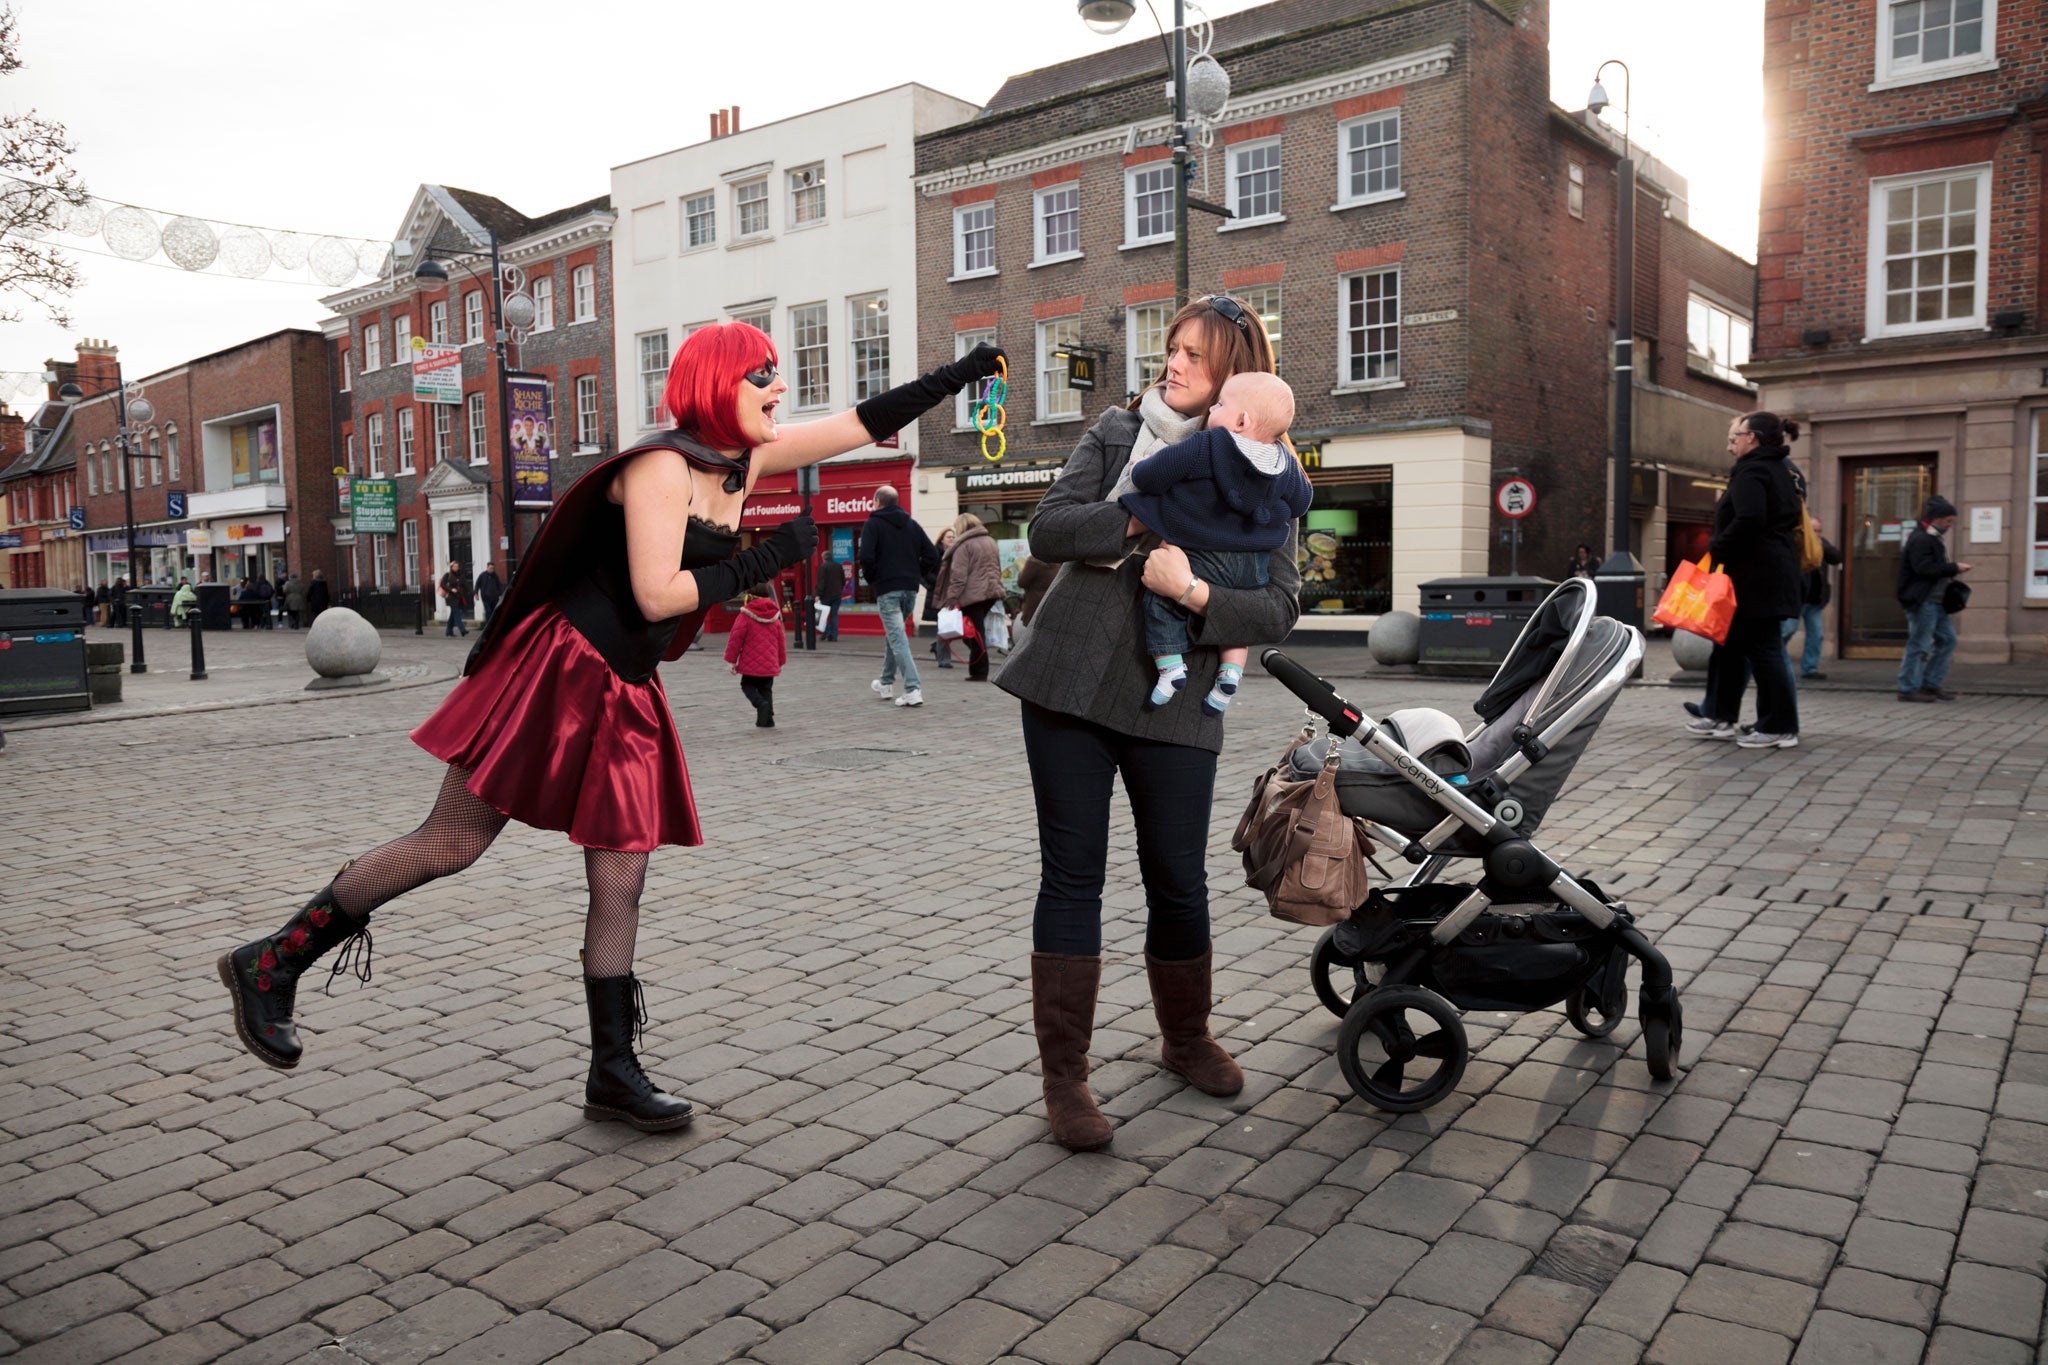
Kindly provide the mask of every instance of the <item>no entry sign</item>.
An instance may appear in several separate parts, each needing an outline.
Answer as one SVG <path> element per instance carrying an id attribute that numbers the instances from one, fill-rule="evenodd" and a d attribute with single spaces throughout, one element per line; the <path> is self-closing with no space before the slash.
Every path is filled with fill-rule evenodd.
<path id="1" fill-rule="evenodd" d="M 1522 478 L 1509 478 L 1499 485 L 1495 495 L 1496 505 L 1502 515 L 1510 519 L 1520 519 L 1533 511 L 1536 501 L 1536 492 L 1532 484 Z"/>

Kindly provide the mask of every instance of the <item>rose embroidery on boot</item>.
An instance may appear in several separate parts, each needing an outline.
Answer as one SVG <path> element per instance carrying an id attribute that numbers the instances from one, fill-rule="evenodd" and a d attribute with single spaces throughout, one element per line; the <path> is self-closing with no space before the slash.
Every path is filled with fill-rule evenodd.
<path id="1" fill-rule="evenodd" d="M 273 968 L 278 964 L 275 952 L 266 947 L 258 960 L 258 966 L 266 970 Z"/>
<path id="2" fill-rule="evenodd" d="M 292 930 L 285 940 L 284 945 L 286 949 L 295 952 L 302 947 L 308 936 L 307 930 L 303 926 Z"/>
<path id="3" fill-rule="evenodd" d="M 324 928 L 329 920 L 329 914 L 324 908 L 314 908 L 308 914 L 308 918 L 313 926 L 317 928 Z"/>

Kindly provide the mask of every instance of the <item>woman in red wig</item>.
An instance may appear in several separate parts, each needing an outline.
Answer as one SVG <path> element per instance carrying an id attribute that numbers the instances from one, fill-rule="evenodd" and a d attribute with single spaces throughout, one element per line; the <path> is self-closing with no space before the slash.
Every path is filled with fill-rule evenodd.
<path id="1" fill-rule="evenodd" d="M 648 853 L 659 845 L 703 842 L 680 743 L 656 669 L 682 655 L 710 607 L 810 556 L 817 534 L 808 516 L 784 523 L 757 546 L 739 549 L 740 512 L 756 481 L 886 438 L 977 379 L 994 374 L 1000 352 L 990 346 L 830 418 L 780 430 L 776 411 L 786 388 L 770 338 L 747 324 L 700 328 L 679 348 L 670 370 L 663 408 L 675 425 L 599 464 L 574 485 L 547 519 L 452 690 L 412 738 L 447 766 L 432 811 L 418 829 L 352 860 L 277 933 L 234 948 L 218 960 L 241 1040 L 261 1060 L 283 1070 L 296 1066 L 303 1050 L 292 1018 L 297 978 L 325 952 L 343 946 L 328 980 L 351 964 L 369 980 L 369 913 L 408 890 L 469 867 L 511 819 L 565 833 L 583 849 L 589 895 L 582 961 L 593 1043 L 584 1112 L 656 1132 L 689 1122 L 691 1104 L 659 1090 L 641 1071 L 632 1043 L 645 1014 L 632 962 Z"/>

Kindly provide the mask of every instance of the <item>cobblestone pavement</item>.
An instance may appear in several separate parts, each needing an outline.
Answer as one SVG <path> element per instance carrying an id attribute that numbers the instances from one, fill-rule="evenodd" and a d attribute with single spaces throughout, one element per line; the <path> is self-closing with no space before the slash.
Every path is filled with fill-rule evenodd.
<path id="1" fill-rule="evenodd" d="M 475 869 L 379 912 L 375 982 L 306 992 L 307 1060 L 296 1074 L 268 1071 L 237 1046 L 212 958 L 284 919 L 343 859 L 421 818 L 438 774 L 405 737 L 446 683 L 317 701 L 18 730 L 0 760 L 0 942 L 0 1352 L 27 1361 L 622 1362 L 1159 1362 L 2035 1361 L 2048 1256 L 2048 1011 L 2036 982 L 2048 861 L 2048 700 L 1992 697 L 1906 711 L 1866 694 L 1809 695 L 1803 748 L 1757 754 L 1681 738 L 1674 693 L 1626 692 L 1546 828 L 1546 848 L 1627 894 L 1685 983 L 1688 1069 L 1670 1086 L 1650 1082 L 1632 1020 L 1606 1042 L 1580 1041 L 1558 1013 L 1467 1016 L 1477 1055 L 1454 1098 L 1396 1122 L 1350 1099 L 1304 968 L 1313 935 L 1272 921 L 1238 881 L 1226 839 L 1251 778 L 1284 742 L 1298 714 L 1274 682 L 1253 678 L 1233 714 L 1212 843 L 1220 1034 L 1247 1068 L 1247 1091 L 1218 1103 L 1161 1072 L 1141 962 L 1141 892 L 1120 816 L 1094 1082 L 1118 1128 L 1108 1152 L 1074 1157 L 1045 1141 L 1025 979 L 1036 851 L 1013 702 L 935 670 L 921 712 L 881 706 L 866 694 L 873 646 L 850 641 L 785 673 L 776 731 L 756 732 L 733 679 L 697 655 L 667 673 L 713 844 L 655 856 L 640 939 L 651 1069 L 705 1109 L 689 1132 L 651 1136 L 581 1118 L 580 863 L 558 836 L 513 828 Z M 1354 700 L 1469 707 L 1473 685 L 1375 678 Z M 451 669 L 462 642 L 429 640 L 420 657 Z"/>

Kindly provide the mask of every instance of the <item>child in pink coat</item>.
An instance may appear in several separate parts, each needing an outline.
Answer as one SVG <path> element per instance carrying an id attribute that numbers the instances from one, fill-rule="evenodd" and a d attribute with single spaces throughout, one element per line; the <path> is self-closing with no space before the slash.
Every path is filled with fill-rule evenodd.
<path id="1" fill-rule="evenodd" d="M 747 590 L 742 611 L 733 623 L 723 658 L 742 679 L 742 690 L 757 711 L 756 728 L 774 728 L 772 685 L 787 659 L 787 642 L 783 629 L 780 608 L 769 585 L 759 584 Z"/>

